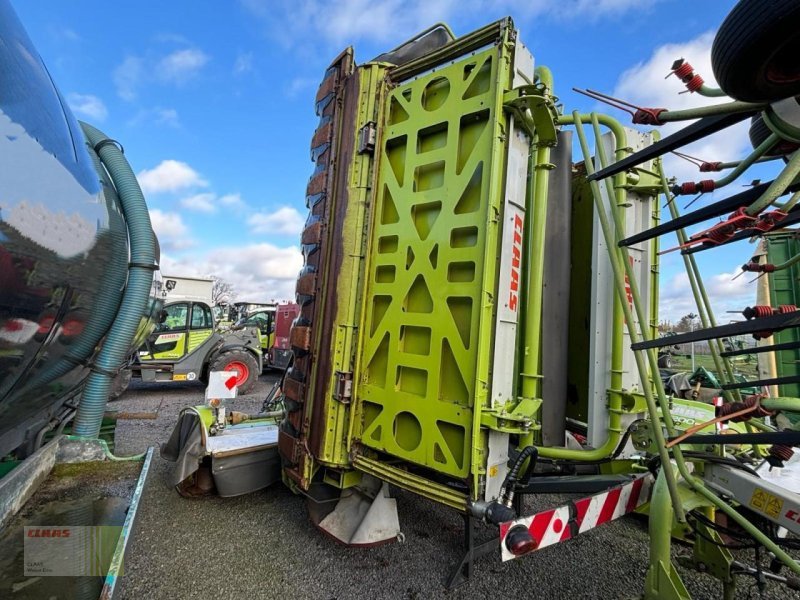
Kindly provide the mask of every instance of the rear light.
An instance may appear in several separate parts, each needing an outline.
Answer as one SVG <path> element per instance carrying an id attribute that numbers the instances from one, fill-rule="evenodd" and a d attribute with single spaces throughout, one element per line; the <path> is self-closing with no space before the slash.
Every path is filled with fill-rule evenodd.
<path id="1" fill-rule="evenodd" d="M 505 538 L 505 543 L 508 550 L 515 556 L 520 556 L 528 553 L 536 549 L 537 545 L 536 541 L 532 536 L 528 528 L 523 525 L 516 525 L 510 529 Z"/>
<path id="2" fill-rule="evenodd" d="M 38 334 L 47 334 L 52 328 L 55 321 L 55 317 L 51 315 L 42 317 L 39 323 L 37 331 Z"/>
<path id="3" fill-rule="evenodd" d="M 83 331 L 84 327 L 84 322 L 80 320 L 75 319 L 71 319 L 65 321 L 62 328 L 63 335 L 68 336 L 75 336 L 79 334 Z"/>

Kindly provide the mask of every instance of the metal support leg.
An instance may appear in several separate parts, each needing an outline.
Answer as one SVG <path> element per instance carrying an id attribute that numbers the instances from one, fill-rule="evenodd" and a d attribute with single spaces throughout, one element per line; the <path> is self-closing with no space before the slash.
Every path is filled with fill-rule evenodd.
<path id="1" fill-rule="evenodd" d="M 466 582 L 472 575 L 474 560 L 492 552 L 497 550 L 499 546 L 499 535 L 493 535 L 490 539 L 478 544 L 475 543 L 475 520 L 471 515 L 463 514 L 464 522 L 464 554 L 461 560 L 454 568 L 448 577 L 445 585 L 448 590 L 452 589 Z"/>
<path id="2" fill-rule="evenodd" d="M 646 578 L 644 598 L 648 600 L 690 600 L 690 596 L 671 561 L 671 535 L 673 516 L 670 497 L 666 482 L 664 470 L 673 467 L 668 462 L 662 468 L 658 475 L 653 491 L 650 507 L 649 532 L 650 536 L 650 562 Z"/>

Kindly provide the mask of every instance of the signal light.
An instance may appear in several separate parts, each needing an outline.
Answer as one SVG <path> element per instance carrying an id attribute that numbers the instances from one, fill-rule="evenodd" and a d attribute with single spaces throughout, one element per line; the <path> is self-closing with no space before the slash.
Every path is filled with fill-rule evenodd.
<path id="1" fill-rule="evenodd" d="M 516 525 L 510 529 L 505 539 L 505 543 L 508 550 L 515 556 L 520 556 L 528 553 L 536 549 L 538 544 L 529 531 L 524 525 Z"/>

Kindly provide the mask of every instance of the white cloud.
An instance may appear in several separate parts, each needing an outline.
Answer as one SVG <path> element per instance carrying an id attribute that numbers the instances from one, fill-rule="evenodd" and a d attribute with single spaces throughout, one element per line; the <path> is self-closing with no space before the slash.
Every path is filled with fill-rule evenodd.
<path id="1" fill-rule="evenodd" d="M 160 108 L 158 107 L 154 110 L 156 123 L 168 125 L 174 127 L 178 127 L 180 123 L 177 110 L 170 108 Z"/>
<path id="2" fill-rule="evenodd" d="M 161 269 L 163 273 L 188 276 L 217 276 L 231 283 L 235 287 L 238 301 L 251 301 L 286 300 L 293 299 L 296 278 L 302 266 L 302 257 L 297 247 L 279 247 L 266 243 L 239 246 L 226 246 L 209 249 L 205 255 L 195 255 L 176 258 L 162 254 Z"/>
<path id="3" fill-rule="evenodd" d="M 112 74 L 112 78 L 118 94 L 123 100 L 132 101 L 136 98 L 137 89 L 144 75 L 144 66 L 141 58 L 134 56 L 127 56 L 120 65 L 115 68 Z"/>
<path id="4" fill-rule="evenodd" d="M 81 36 L 74 30 L 68 27 L 62 27 L 52 26 L 47 28 L 57 37 L 63 40 L 71 42 L 78 42 L 82 41 Z"/>
<path id="5" fill-rule="evenodd" d="M 223 210 L 230 210 L 239 211 L 246 208 L 246 204 L 242 199 L 239 193 L 218 196 L 214 193 L 204 192 L 184 198 L 180 201 L 181 206 L 190 210 L 210 214 L 217 212 L 218 208 L 222 207 Z"/>
<path id="6" fill-rule="evenodd" d="M 230 194 L 227 194 L 220 197 L 219 201 L 222 205 L 234 208 L 244 208 L 245 204 L 241 197 L 240 193 L 234 193 Z"/>
<path id="7" fill-rule="evenodd" d="M 154 107 L 149 109 L 140 109 L 133 118 L 128 121 L 129 126 L 137 126 L 146 123 L 153 123 L 159 125 L 163 125 L 176 128 L 180 128 L 180 119 L 177 111 L 173 108 Z"/>
<path id="8" fill-rule="evenodd" d="M 71 109 L 76 113 L 96 121 L 101 122 L 105 120 L 108 114 L 107 108 L 100 98 L 96 96 L 88 94 L 70 93 L 67 97 L 67 101 Z"/>
<path id="9" fill-rule="evenodd" d="M 146 193 L 174 192 L 195 187 L 205 187 L 209 184 L 193 169 L 185 162 L 170 159 L 164 160 L 152 169 L 142 170 L 137 176 L 142 190 Z"/>
<path id="10" fill-rule="evenodd" d="M 236 75 L 240 75 L 252 71 L 253 67 L 253 52 L 248 52 L 246 53 L 239 53 L 234 61 L 233 72 Z"/>
<path id="11" fill-rule="evenodd" d="M 217 206 L 215 203 L 216 199 L 216 195 L 212 193 L 202 193 L 187 197 L 181 200 L 180 203 L 183 207 L 190 210 L 209 214 L 216 212 Z"/>
<path id="12" fill-rule="evenodd" d="M 162 81 L 178 84 L 184 83 L 197 75 L 202 68 L 209 60 L 209 56 L 200 50 L 195 48 L 190 48 L 175 51 L 161 59 L 156 66 L 156 74 Z"/>
<path id="13" fill-rule="evenodd" d="M 733 278 L 741 272 L 734 268 L 731 272 L 724 272 L 704 277 L 704 282 L 714 315 L 718 324 L 724 324 L 732 319 L 742 318 L 727 311 L 739 311 L 756 303 L 756 284 L 753 280 L 755 275 L 746 273 L 738 278 Z M 691 312 L 698 312 L 691 289 L 687 273 L 680 271 L 667 281 L 661 282 L 660 291 L 659 320 L 677 322 L 683 316 Z"/>
<path id="14" fill-rule="evenodd" d="M 686 89 L 677 77 L 664 78 L 673 62 L 680 57 L 686 59 L 704 79 L 707 85 L 716 86 L 710 62 L 710 50 L 714 36 L 714 32 L 707 32 L 688 42 L 668 44 L 656 48 L 649 58 L 624 72 L 619 79 L 612 95 L 641 106 L 678 110 L 727 102 L 726 98 L 707 98 L 694 93 L 678 94 Z M 738 160 L 749 154 L 750 148 L 748 135 L 749 119 L 742 123 L 724 130 L 681 149 L 680 151 L 707 161 L 729 161 Z M 669 153 L 664 159 L 667 176 L 676 176 L 680 182 L 714 178 L 714 174 L 700 173 L 697 167 Z M 666 124 L 659 128 L 663 137 L 686 126 L 688 122 Z"/>
<path id="15" fill-rule="evenodd" d="M 297 97 L 302 93 L 314 89 L 319 83 L 319 78 L 296 77 L 289 82 L 285 89 L 286 95 L 291 98 Z"/>
<path id="16" fill-rule="evenodd" d="M 296 209 L 289 207 L 282 207 L 272 213 L 257 213 L 250 216 L 247 221 L 253 233 L 264 234 L 289 235 L 298 235 L 302 230 L 304 223 L 304 219 Z"/>
<path id="17" fill-rule="evenodd" d="M 526 17 L 541 15 L 560 20 L 590 19 L 595 20 L 609 16 L 617 16 L 632 10 L 644 11 L 658 0 L 653 0 L 646 6 L 639 0 L 494 0 L 441 0 L 434 2 L 427 0 L 341 0 L 337 2 L 322 0 L 282 0 L 278 2 L 267 0 L 240 0 L 247 10 L 264 21 L 272 35 L 287 46 L 295 46 L 309 39 L 321 39 L 339 45 L 365 39 L 387 42 L 387 51 L 393 42 L 399 42 L 439 21 L 446 21 L 465 13 L 517 14 Z"/>
<path id="18" fill-rule="evenodd" d="M 194 241 L 191 239 L 189 229 L 179 214 L 172 212 L 167 212 L 157 209 L 151 209 L 150 214 L 151 222 L 154 230 L 158 238 L 160 246 L 162 250 L 182 250 L 190 247 L 194 245 Z"/>

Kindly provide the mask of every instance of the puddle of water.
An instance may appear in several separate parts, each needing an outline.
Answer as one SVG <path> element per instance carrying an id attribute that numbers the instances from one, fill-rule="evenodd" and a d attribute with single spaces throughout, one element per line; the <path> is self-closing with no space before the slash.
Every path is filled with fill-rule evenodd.
<path id="1" fill-rule="evenodd" d="M 129 505 L 129 499 L 118 497 L 91 497 L 72 501 L 52 501 L 35 508 L 33 512 L 24 519 L 19 519 L 0 536 L 0 598 L 11 600 L 97 600 L 105 578 L 99 577 L 84 577 L 24 576 L 24 526 L 65 526 L 122 525 Z"/>

